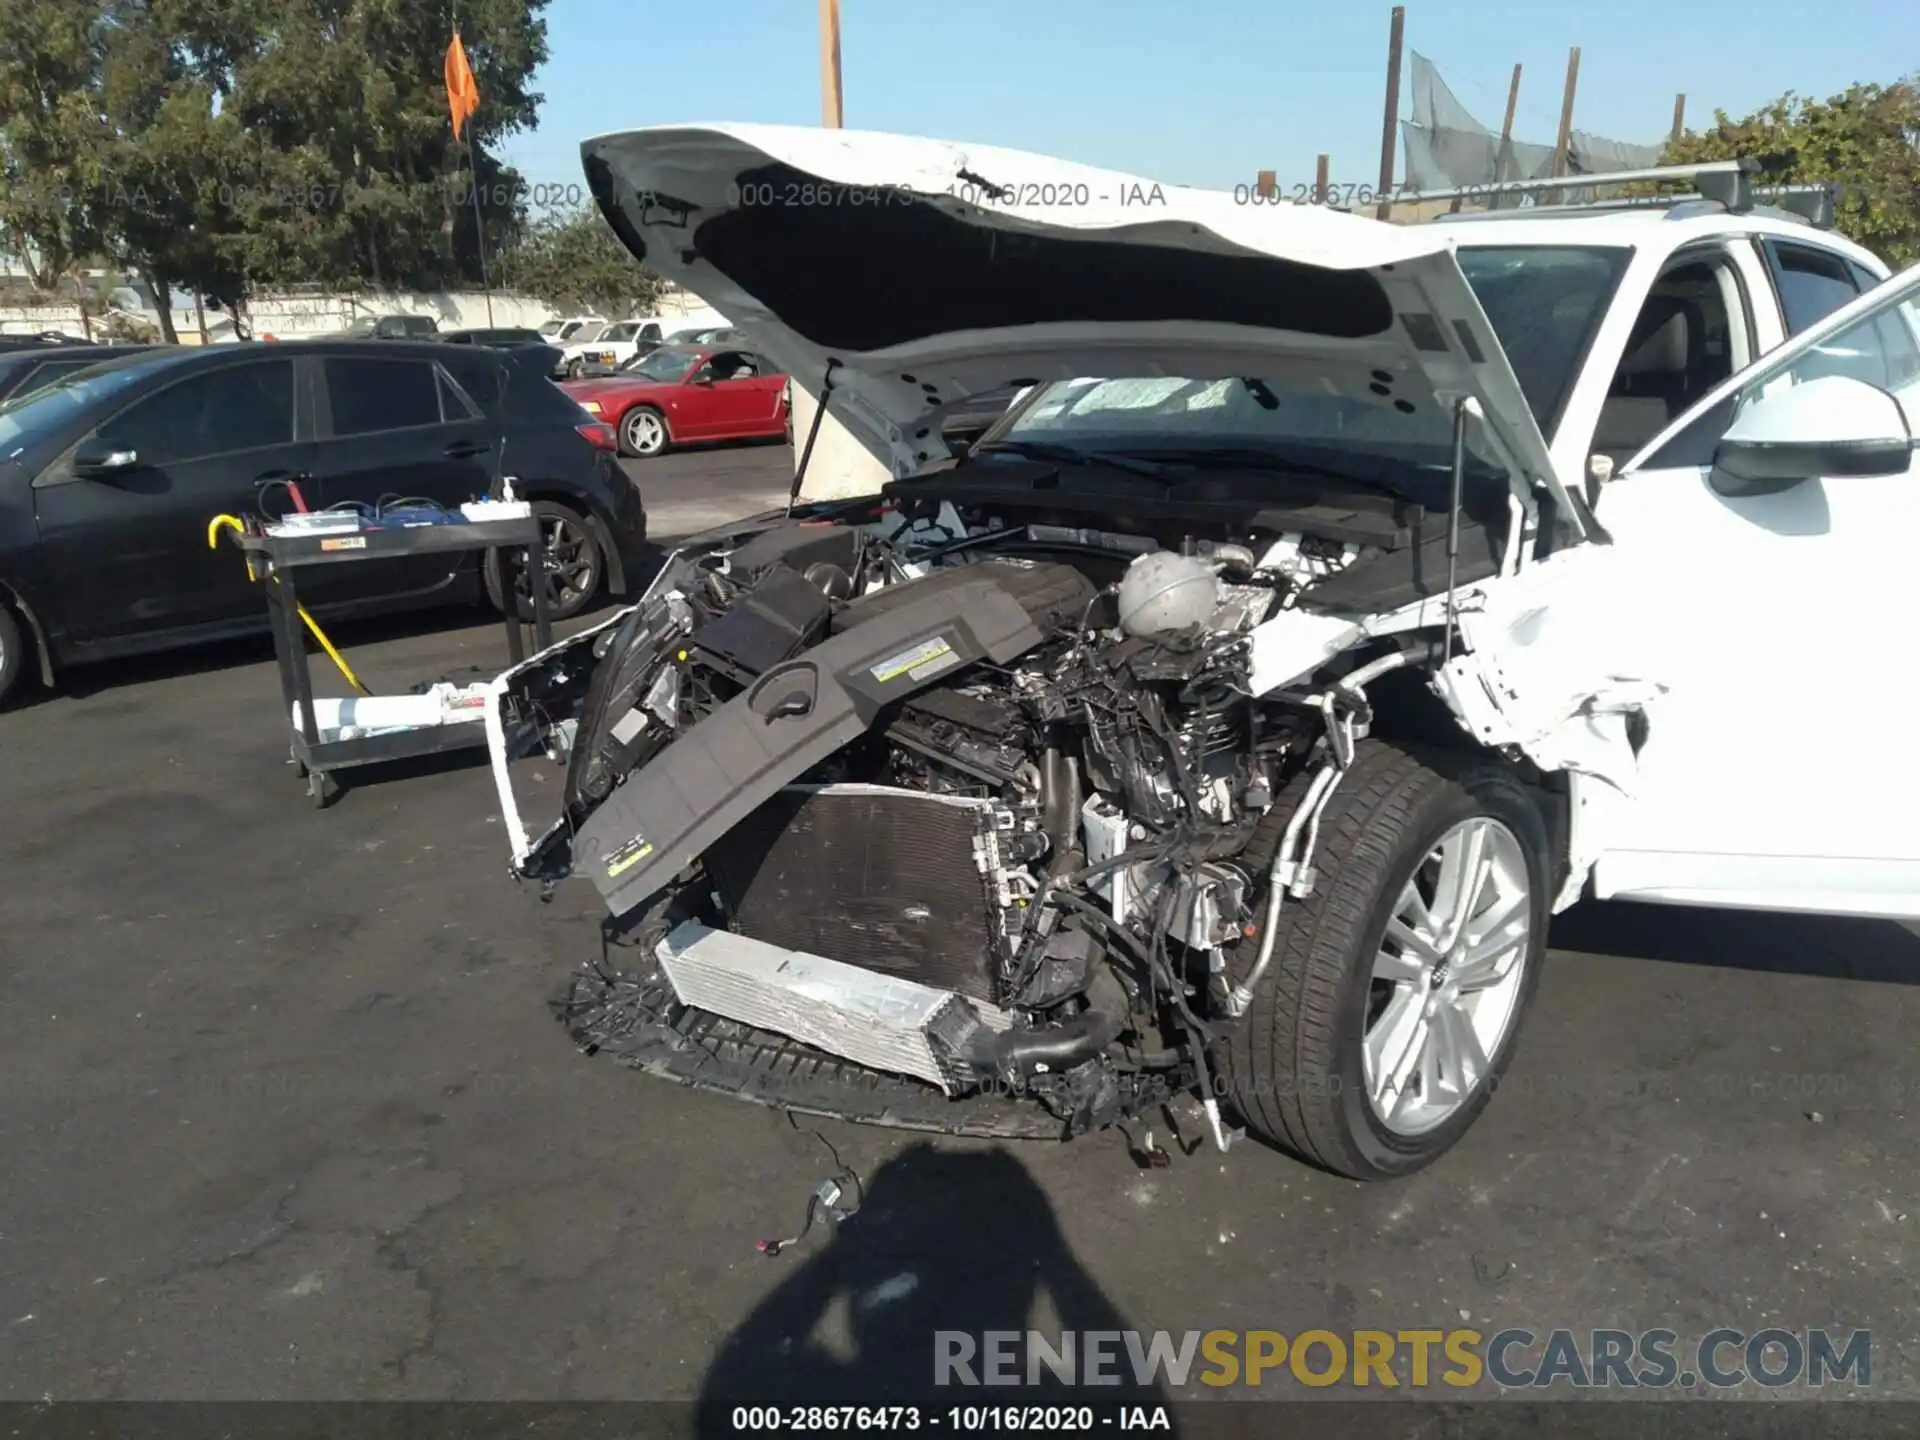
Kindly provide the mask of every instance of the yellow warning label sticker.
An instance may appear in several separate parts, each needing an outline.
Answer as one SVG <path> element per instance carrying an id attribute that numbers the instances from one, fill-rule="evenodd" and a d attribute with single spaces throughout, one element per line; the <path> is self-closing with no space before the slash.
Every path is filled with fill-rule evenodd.
<path id="1" fill-rule="evenodd" d="M 623 846 L 610 857 L 606 873 L 609 879 L 615 878 L 652 854 L 654 847 L 642 837 L 637 837 Z"/>
<path id="2" fill-rule="evenodd" d="M 877 681 L 886 682 L 905 674 L 917 680 L 958 662 L 946 637 L 936 636 L 872 666 L 869 671 Z"/>

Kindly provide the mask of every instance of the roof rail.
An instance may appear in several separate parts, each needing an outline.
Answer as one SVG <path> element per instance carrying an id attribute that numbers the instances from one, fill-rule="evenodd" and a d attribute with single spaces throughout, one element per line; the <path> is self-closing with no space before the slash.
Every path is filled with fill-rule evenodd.
<path id="1" fill-rule="evenodd" d="M 1446 200 L 1491 200 L 1573 189 L 1590 189 L 1605 185 L 1690 181 L 1700 194 L 1737 211 L 1751 208 L 1751 176 L 1762 171 L 1762 161 L 1749 158 L 1593 174 L 1572 174 L 1556 177 L 1465 186 L 1441 190 L 1404 192 L 1393 195 L 1393 202 L 1415 204 Z"/>
<path id="2" fill-rule="evenodd" d="M 1763 172 L 1763 163 L 1748 159 L 1600 174 L 1581 175 L 1439 191 L 1406 193 L 1396 197 L 1396 203 L 1470 200 L 1485 204 L 1505 197 L 1618 184 L 1694 180 L 1694 193 L 1627 196 L 1581 202 L 1534 203 L 1514 208 L 1455 212 L 1428 217 L 1430 221 L 1458 222 L 1483 219 L 1556 218 L 1623 210 L 1666 209 L 1668 219 L 1683 219 L 1713 213 L 1766 215 L 1828 229 L 1834 227 L 1840 187 L 1832 182 L 1755 186 L 1752 177 Z"/>

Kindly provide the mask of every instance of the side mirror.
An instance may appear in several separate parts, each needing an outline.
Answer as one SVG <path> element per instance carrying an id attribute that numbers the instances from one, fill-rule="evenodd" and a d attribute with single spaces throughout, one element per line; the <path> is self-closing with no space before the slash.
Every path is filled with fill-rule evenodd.
<path id="1" fill-rule="evenodd" d="M 699 387 L 712 387 L 715 382 L 715 378 L 711 371 L 703 371 L 691 377 L 688 383 Z"/>
<path id="2" fill-rule="evenodd" d="M 121 473 L 135 468 L 138 463 L 137 452 L 131 449 L 109 448 L 102 447 L 76 453 L 72 462 L 72 469 L 76 475 L 84 477 L 102 477 Z"/>
<path id="3" fill-rule="evenodd" d="M 1735 498 L 1776 494 L 1808 479 L 1889 476 L 1904 473 L 1913 462 L 1914 442 L 1904 409 L 1892 395 L 1863 381 L 1845 376 L 1820 376 L 1758 399 L 1735 418 L 1716 450 L 1710 481 L 1716 492 Z"/>

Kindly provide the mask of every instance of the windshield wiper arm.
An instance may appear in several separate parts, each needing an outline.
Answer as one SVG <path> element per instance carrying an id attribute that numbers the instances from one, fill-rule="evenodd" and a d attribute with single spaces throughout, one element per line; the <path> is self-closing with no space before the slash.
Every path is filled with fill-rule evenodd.
<path id="1" fill-rule="evenodd" d="M 1166 479 L 1169 467 L 1154 460 L 1107 451 L 1082 450 L 1069 445 L 1037 441 L 1003 439 L 974 447 L 970 454 L 989 453 L 1011 453 L 1027 458 L 1081 466 L 1101 465 L 1156 479 Z"/>

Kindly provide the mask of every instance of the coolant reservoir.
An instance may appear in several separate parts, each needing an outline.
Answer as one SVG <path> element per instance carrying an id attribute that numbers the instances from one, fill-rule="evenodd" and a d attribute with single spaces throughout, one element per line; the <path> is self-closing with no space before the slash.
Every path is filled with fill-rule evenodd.
<path id="1" fill-rule="evenodd" d="M 1130 565 L 1121 582 L 1117 599 L 1118 622 L 1127 634 L 1142 637 L 1179 632 L 1207 624 L 1217 606 L 1220 586 L 1212 561 L 1159 550 L 1139 557 Z"/>

